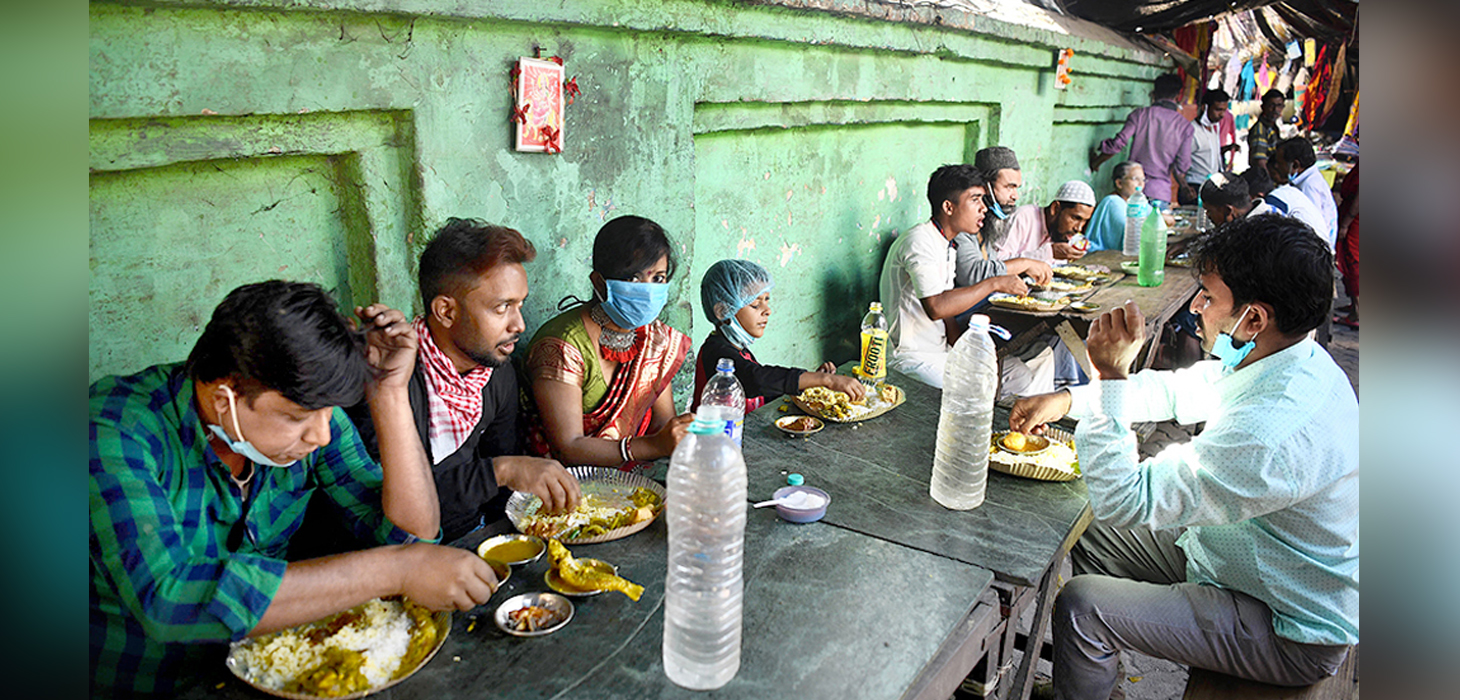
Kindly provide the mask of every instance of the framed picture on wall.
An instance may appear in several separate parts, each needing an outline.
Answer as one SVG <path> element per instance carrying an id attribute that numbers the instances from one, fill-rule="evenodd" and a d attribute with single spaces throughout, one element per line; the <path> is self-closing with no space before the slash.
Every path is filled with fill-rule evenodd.
<path id="1" fill-rule="evenodd" d="M 560 153 L 564 142 L 564 99 L 563 92 L 564 66 L 554 61 L 522 57 L 518 62 L 514 114 L 516 129 L 515 147 L 517 151 Z"/>

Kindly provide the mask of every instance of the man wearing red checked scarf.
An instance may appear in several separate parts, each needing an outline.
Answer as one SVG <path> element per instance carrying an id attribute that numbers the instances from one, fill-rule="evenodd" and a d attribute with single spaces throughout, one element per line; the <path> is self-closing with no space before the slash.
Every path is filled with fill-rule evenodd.
<path id="1" fill-rule="evenodd" d="M 420 257 L 418 281 L 425 313 L 413 321 L 421 347 L 409 386 L 409 396 L 420 438 L 430 460 L 440 503 L 443 542 L 452 542 L 484 526 L 507 531 L 503 510 L 509 489 L 539 495 L 548 513 L 574 509 L 582 496 L 577 481 L 558 461 L 522 455 L 517 378 L 509 360 L 525 324 L 520 310 L 529 290 L 524 264 L 535 259 L 535 248 L 516 230 L 475 220 L 451 218 L 436 234 Z M 367 414 L 350 411 L 367 449 L 375 450 L 375 436 Z M 326 538 L 329 549 L 341 549 L 337 532 Z M 325 519 L 312 517 L 310 525 Z"/>

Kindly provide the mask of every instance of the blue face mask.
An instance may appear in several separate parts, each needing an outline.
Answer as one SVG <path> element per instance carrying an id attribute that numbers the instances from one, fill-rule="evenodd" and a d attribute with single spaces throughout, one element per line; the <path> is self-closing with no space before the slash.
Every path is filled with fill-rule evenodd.
<path id="1" fill-rule="evenodd" d="M 1007 214 L 1002 209 L 998 202 L 994 199 L 992 195 L 987 195 L 986 199 L 988 206 L 987 208 L 989 213 L 993 214 L 997 219 L 1002 220 L 1007 218 Z"/>
<path id="2" fill-rule="evenodd" d="M 604 311 L 616 325 L 625 330 L 631 330 L 647 325 L 657 319 L 667 301 L 669 289 L 668 283 L 639 283 L 616 280 L 606 280 L 606 298 L 601 304 Z"/>
<path id="3" fill-rule="evenodd" d="M 1218 335 L 1211 352 L 1227 369 L 1234 369 L 1241 364 L 1255 347 L 1255 337 L 1244 342 L 1241 347 L 1234 346 L 1233 337 L 1230 332 L 1223 332 Z M 1243 311 L 1234 327 L 1239 327 L 1250 306 Z"/>
<path id="4" fill-rule="evenodd" d="M 237 417 L 237 410 L 234 391 L 228 385 L 222 385 L 222 389 L 228 394 L 231 415 L 235 430 L 239 437 L 236 441 L 231 438 L 221 426 L 211 424 L 207 426 L 211 432 L 231 450 L 257 464 L 275 467 L 287 467 L 297 462 L 297 460 L 286 463 L 278 463 L 271 460 L 244 438 Z"/>
<path id="5" fill-rule="evenodd" d="M 722 331 L 731 344 L 740 349 L 748 349 L 751 344 L 757 339 L 748 333 L 741 325 L 737 317 L 733 316 L 721 325 Z"/>

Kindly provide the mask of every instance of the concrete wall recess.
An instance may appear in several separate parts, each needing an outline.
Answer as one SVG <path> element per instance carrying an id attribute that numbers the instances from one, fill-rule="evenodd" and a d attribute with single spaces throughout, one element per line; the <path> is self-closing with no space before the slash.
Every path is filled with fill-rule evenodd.
<path id="1" fill-rule="evenodd" d="M 375 299 L 417 311 L 413 261 L 429 234 L 449 216 L 474 216 L 519 228 L 539 248 L 530 268 L 529 333 L 553 314 L 566 294 L 586 295 L 592 237 L 605 220 L 621 214 L 643 214 L 664 225 L 677 245 L 681 269 L 665 320 L 701 341 L 710 328 L 699 309 L 698 278 L 718 258 L 743 257 L 765 264 L 775 277 L 773 324 L 755 352 L 765 362 L 804 366 L 854 356 L 857 321 L 875 295 L 882 254 L 894 236 L 927 217 L 926 175 L 940 164 L 968 160 L 979 147 L 1000 142 L 1018 150 L 1026 178 L 1024 201 L 1043 201 L 1065 179 L 1081 178 L 1107 190 L 1109 172 L 1086 174 L 1085 153 L 1146 99 L 1150 79 L 1162 70 L 1163 59 L 1102 28 L 1029 10 L 1021 17 L 910 9 L 848 0 L 769 0 L 760 3 L 672 0 L 456 3 L 443 0 L 176 0 L 172 2 L 92 2 L 90 54 L 91 378 L 182 358 L 223 293 L 243 282 L 279 277 L 319 281 L 349 305 Z M 513 152 L 508 71 L 517 57 L 559 55 L 585 92 L 568 108 L 563 155 Z M 1076 49 L 1075 82 L 1067 91 L 1051 89 L 1056 48 Z M 692 381 L 687 373 L 675 385 L 682 406 Z"/>

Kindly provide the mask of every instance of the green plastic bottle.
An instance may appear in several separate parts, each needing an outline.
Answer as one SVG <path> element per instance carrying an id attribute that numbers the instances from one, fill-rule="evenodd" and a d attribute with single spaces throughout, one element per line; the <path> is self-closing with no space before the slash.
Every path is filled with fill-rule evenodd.
<path id="1" fill-rule="evenodd" d="M 1167 227 L 1159 210 L 1154 210 L 1146 218 L 1141 230 L 1137 281 L 1140 286 L 1151 287 L 1163 284 L 1167 241 Z"/>

